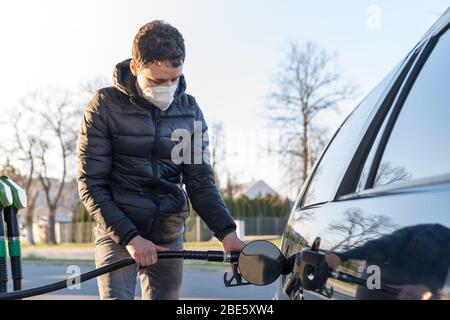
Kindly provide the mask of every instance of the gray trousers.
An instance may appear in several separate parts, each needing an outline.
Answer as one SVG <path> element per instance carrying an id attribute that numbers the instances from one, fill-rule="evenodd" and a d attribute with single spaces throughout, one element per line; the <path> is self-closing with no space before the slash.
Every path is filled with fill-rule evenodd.
<path id="1" fill-rule="evenodd" d="M 180 298 L 180 294 L 182 281 L 183 263 L 183 259 L 160 259 L 157 263 L 146 268 L 140 269 L 136 264 L 122 268 L 104 275 L 97 277 L 100 299 L 105 299 L 130 300 L 134 299 L 137 280 L 139 276 L 142 295 L 142 300 L 176 300 Z M 95 238 L 95 262 L 97 268 L 126 258 L 131 257 L 125 247 L 118 244 L 108 236 L 103 233 L 96 226 L 94 230 Z M 182 236 L 176 241 L 169 244 L 161 244 L 161 246 L 169 248 L 169 250 L 183 250 L 183 238 Z"/>

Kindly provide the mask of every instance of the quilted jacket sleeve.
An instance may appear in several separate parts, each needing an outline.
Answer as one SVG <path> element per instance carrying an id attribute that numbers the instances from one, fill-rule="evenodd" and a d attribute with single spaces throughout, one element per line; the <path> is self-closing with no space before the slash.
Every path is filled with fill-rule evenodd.
<path id="1" fill-rule="evenodd" d="M 77 172 L 78 190 L 81 201 L 97 223 L 104 227 L 104 228 L 117 243 L 125 245 L 138 233 L 136 226 L 132 223 L 121 209 L 113 202 L 111 191 L 109 178 L 112 165 L 112 153 L 111 140 L 108 132 L 107 117 L 105 113 L 103 97 L 102 92 L 97 92 L 85 109 L 77 142 Z"/>
<path id="2" fill-rule="evenodd" d="M 182 176 L 190 200 L 194 209 L 214 233 L 215 236 L 221 241 L 228 234 L 236 230 L 236 225 L 216 186 L 212 167 L 207 159 L 209 154 L 208 149 L 207 126 L 201 110 L 197 107 L 196 123 L 200 128 L 200 133 L 204 138 L 193 135 L 191 143 L 191 159 L 190 163 L 184 163 L 182 169 Z"/>

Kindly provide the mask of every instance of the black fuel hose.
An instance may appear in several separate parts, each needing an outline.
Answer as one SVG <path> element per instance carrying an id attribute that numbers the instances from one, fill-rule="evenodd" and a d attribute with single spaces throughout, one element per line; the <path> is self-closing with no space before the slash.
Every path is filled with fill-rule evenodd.
<path id="1" fill-rule="evenodd" d="M 14 291 L 18 291 L 22 289 L 22 281 L 23 277 L 21 255 L 20 234 L 20 230 L 18 220 L 18 209 L 14 206 L 4 207 L 4 217 L 6 224 L 8 243 L 8 252 L 10 260 L 12 278 Z"/>
<path id="2" fill-rule="evenodd" d="M 181 251 L 173 251 L 157 252 L 158 259 L 178 259 L 199 260 L 221 262 L 236 262 L 239 256 L 239 252 L 231 252 L 226 254 L 222 251 L 194 251 L 185 250 Z M 73 285 L 68 279 L 64 280 L 39 287 L 16 291 L 13 292 L 0 294 L 0 300 L 12 300 L 21 299 L 44 294 L 63 289 Z M 135 263 L 134 259 L 130 258 L 121 260 L 99 268 L 82 274 L 78 277 L 79 283 L 84 282 L 102 275 L 127 266 L 131 265 Z"/>
<path id="3" fill-rule="evenodd" d="M 7 267 L 6 252 L 7 252 L 6 248 L 6 244 L 4 234 L 3 213 L 3 208 L 0 204 L 0 293 L 5 293 L 7 290 L 8 274 Z"/>
<path id="4" fill-rule="evenodd" d="M 362 286 L 367 286 L 367 280 L 357 277 L 348 273 L 343 272 L 339 271 L 336 271 L 331 274 L 332 278 L 348 283 L 356 284 Z M 382 284 L 380 289 L 385 292 L 388 293 L 395 295 L 399 295 L 400 294 L 400 290 L 387 286 Z"/>

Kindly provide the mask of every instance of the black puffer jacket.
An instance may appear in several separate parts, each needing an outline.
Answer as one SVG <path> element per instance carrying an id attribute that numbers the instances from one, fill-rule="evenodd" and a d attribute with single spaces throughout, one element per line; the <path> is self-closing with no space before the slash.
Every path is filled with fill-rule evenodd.
<path id="1" fill-rule="evenodd" d="M 77 143 L 77 176 L 80 199 L 97 223 L 101 227 L 118 243 L 124 245 L 138 234 L 157 243 L 165 243 L 173 241 L 179 237 L 184 229 L 184 223 L 189 213 L 187 196 L 182 187 L 184 183 L 193 207 L 219 240 L 237 228 L 214 183 L 214 176 L 211 166 L 203 161 L 201 164 L 175 163 L 171 160 L 172 148 L 181 141 L 172 141 L 172 132 L 177 129 L 187 129 L 193 142 L 194 121 L 201 121 L 203 134 L 207 128 L 203 115 L 193 96 L 185 94 L 186 82 L 182 74 L 174 100 L 168 110 L 162 111 L 138 95 L 135 85 L 136 78 L 132 74 L 129 67 L 130 59 L 117 64 L 114 74 L 114 87 L 109 87 L 98 90 L 86 109 L 83 118 Z M 208 143 L 204 138 L 200 143 L 203 152 L 207 152 Z"/>

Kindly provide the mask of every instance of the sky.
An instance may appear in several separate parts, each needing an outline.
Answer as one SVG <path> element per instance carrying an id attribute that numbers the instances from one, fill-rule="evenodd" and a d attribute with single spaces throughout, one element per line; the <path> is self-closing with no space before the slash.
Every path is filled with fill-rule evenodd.
<path id="1" fill-rule="evenodd" d="M 276 89 L 273 78 L 285 56 L 288 42 L 301 44 L 311 40 L 329 52 L 337 54 L 337 61 L 344 77 L 359 86 L 358 96 L 342 104 L 340 112 L 325 113 L 317 120 L 332 132 L 368 91 L 401 60 L 445 9 L 450 6 L 450 1 L 439 0 L 419 1 L 375 1 L 353 0 L 342 1 L 256 0 L 126 0 L 66 1 L 46 0 L 16 0 L 2 3 L 0 11 L 1 66 L 0 89 L 0 114 L 14 106 L 16 101 L 31 90 L 48 86 L 72 89 L 80 87 L 80 83 L 99 77 L 111 79 L 114 66 L 119 62 L 130 57 L 132 40 L 140 26 L 154 19 L 162 19 L 177 27 L 184 36 L 187 56 L 183 71 L 187 81 L 187 92 L 195 96 L 209 124 L 222 122 L 229 140 L 241 143 L 228 158 L 226 165 L 239 182 L 263 179 L 282 193 L 286 193 L 283 173 L 278 157 L 262 155 L 251 141 L 256 137 L 264 144 L 271 128 L 265 117 L 268 95 Z"/>

